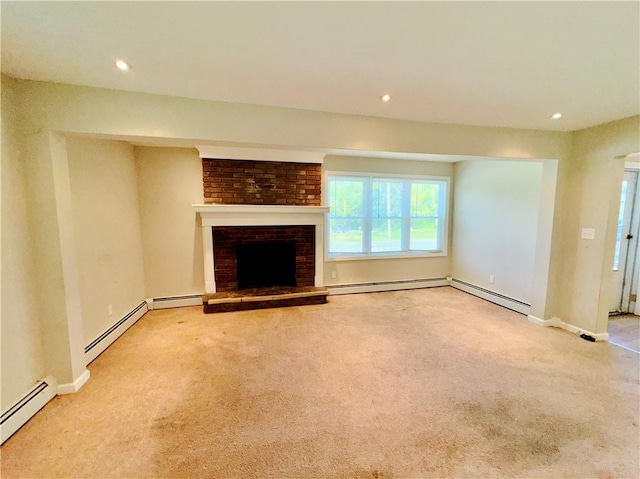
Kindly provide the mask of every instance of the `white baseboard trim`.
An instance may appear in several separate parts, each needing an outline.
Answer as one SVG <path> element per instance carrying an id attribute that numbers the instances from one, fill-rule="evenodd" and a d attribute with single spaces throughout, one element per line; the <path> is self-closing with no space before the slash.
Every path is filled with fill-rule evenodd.
<path id="1" fill-rule="evenodd" d="M 528 304 L 518 300 L 506 296 L 457 279 L 456 278 L 452 278 L 450 285 L 455 288 L 486 300 L 522 314 L 529 316 L 531 306 Z"/>
<path id="2" fill-rule="evenodd" d="M 425 279 L 401 281 L 378 282 L 340 285 L 329 285 L 325 286 L 331 295 L 335 295 L 361 293 L 378 292 L 403 290 L 427 288 L 443 286 L 448 286 L 449 282 L 444 278 L 434 278 L 432 279 Z"/>
<path id="3" fill-rule="evenodd" d="M 188 295 L 184 296 L 175 296 L 169 297 L 153 298 L 153 305 L 152 310 L 161 309 L 181 307 L 194 306 L 198 306 L 203 304 L 202 295 Z"/>
<path id="4" fill-rule="evenodd" d="M 55 396 L 57 392 L 57 386 L 55 378 L 50 376 L 38 382 L 33 388 L 18 401 L 0 415 L 0 445 L 8 439 Z"/>
<path id="5" fill-rule="evenodd" d="M 553 319 L 549 319 L 545 320 L 539 318 L 528 314 L 527 318 L 529 321 L 535 324 L 546 327 L 549 327 L 554 325 L 554 321 Z"/>
<path id="6" fill-rule="evenodd" d="M 90 371 L 87 369 L 75 380 L 72 383 L 58 384 L 56 393 L 62 395 L 67 394 L 71 394 L 79 391 L 82 386 L 89 380 L 90 376 Z"/>
<path id="7" fill-rule="evenodd" d="M 585 334 L 592 337 L 597 341 L 608 341 L 609 335 L 608 333 L 594 333 L 590 331 L 575 326 L 565 322 L 559 318 L 555 317 L 550 320 L 554 323 L 550 325 L 552 326 L 560 328 L 575 334 L 580 335 Z"/>
<path id="8" fill-rule="evenodd" d="M 86 364 L 88 365 L 129 328 L 139 320 L 148 310 L 148 306 L 146 301 L 142 301 L 139 305 L 99 336 L 87 346 L 85 348 L 85 354 Z"/>

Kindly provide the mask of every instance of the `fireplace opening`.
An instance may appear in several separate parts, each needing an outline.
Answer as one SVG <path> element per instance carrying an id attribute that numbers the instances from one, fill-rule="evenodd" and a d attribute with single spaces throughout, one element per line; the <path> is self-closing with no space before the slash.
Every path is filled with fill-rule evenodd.
<path id="1" fill-rule="evenodd" d="M 267 242 L 238 244 L 236 250 L 237 276 L 238 290 L 277 286 L 296 286 L 296 243 L 292 241 L 282 241 L 278 242 Z"/>

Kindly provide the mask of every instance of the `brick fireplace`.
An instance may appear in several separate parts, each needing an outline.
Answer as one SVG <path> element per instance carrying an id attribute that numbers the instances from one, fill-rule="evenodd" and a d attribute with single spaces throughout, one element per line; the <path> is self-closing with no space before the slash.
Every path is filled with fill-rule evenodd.
<path id="1" fill-rule="evenodd" d="M 238 205 L 203 204 L 193 206 L 201 220 L 203 237 L 205 288 L 207 293 L 237 290 L 237 245 L 251 243 L 264 239 L 268 243 L 280 241 L 296 241 L 296 276 L 300 286 L 322 286 L 324 230 L 325 216 L 330 208 L 321 206 Z"/>
<path id="2" fill-rule="evenodd" d="M 216 291 L 233 291 L 250 287 L 289 286 L 314 286 L 315 258 L 315 229 L 313 225 L 288 225 L 286 226 L 271 226 L 221 227 L 213 228 L 213 246 L 215 262 Z M 251 276 L 251 266 L 268 270 L 263 273 L 257 272 L 262 281 L 257 280 L 252 282 L 245 279 L 243 288 L 239 277 L 243 271 L 241 258 L 246 258 L 244 269 L 249 271 L 244 276 Z M 293 282 L 287 277 L 278 281 L 278 273 L 287 269 L 287 253 L 280 250 L 291 250 Z M 251 249 L 257 250 L 253 255 L 246 251 Z M 274 280 L 269 282 L 269 272 Z M 244 256 L 240 256 L 244 249 Z"/>
<path id="3" fill-rule="evenodd" d="M 325 216 L 329 209 L 321 206 L 321 164 L 290 161 L 260 161 L 241 159 L 222 159 L 202 158 L 204 205 L 193 205 L 200 218 L 203 235 L 205 286 L 208 296 L 227 297 L 241 288 L 267 286 L 290 286 L 298 288 L 293 295 L 310 294 L 309 290 L 322 286 L 323 249 Z M 278 272 L 279 278 L 269 278 L 268 271 Z M 238 254 L 244 254 L 248 259 L 239 259 Z M 251 271 L 252 265 L 260 270 Z"/>

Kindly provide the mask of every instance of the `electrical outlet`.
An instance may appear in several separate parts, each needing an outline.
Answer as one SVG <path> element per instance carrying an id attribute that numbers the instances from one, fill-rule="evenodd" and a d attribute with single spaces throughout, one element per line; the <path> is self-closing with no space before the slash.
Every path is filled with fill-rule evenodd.
<path id="1" fill-rule="evenodd" d="M 112 304 L 108 304 L 108 315 L 111 316 L 112 316 L 113 312 L 113 308 Z"/>
<path id="2" fill-rule="evenodd" d="M 332 271 L 331 273 L 331 277 L 332 279 L 336 279 L 337 277 L 337 273 L 336 271 Z"/>
<path id="3" fill-rule="evenodd" d="M 595 229 L 593 228 L 582 228 L 581 233 L 581 239 L 595 240 Z"/>
<path id="4" fill-rule="evenodd" d="M 495 276 L 493 275 L 489 275 L 489 283 L 494 284 L 495 282 Z"/>

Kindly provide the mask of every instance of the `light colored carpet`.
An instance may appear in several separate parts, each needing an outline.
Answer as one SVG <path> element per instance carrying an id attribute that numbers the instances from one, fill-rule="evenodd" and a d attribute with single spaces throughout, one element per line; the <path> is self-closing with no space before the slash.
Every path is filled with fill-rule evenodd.
<path id="1" fill-rule="evenodd" d="M 198 308 L 153 311 L 144 317 L 90 366 L 92 378 L 78 394 L 56 398 L 2 447 L 2 477 L 72 477 L 403 478 L 434 477 L 637 478 L 639 473 L 639 355 L 606 343 L 590 343 L 568 333 L 531 324 L 523 316 L 448 287 L 422 290 L 330 297 L 330 304 L 323 305 L 206 315 Z"/>
<path id="2" fill-rule="evenodd" d="M 640 317 L 633 315 L 622 315 L 620 316 L 611 316 L 609 319 L 608 330 L 610 342 L 631 349 L 640 353 Z"/>

